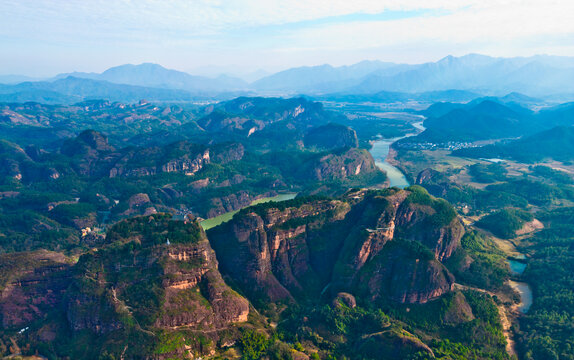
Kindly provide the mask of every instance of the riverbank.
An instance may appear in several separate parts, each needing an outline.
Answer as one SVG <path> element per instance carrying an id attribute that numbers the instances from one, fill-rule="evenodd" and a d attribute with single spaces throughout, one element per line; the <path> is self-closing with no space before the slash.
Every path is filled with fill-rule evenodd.
<path id="1" fill-rule="evenodd" d="M 529 285 L 525 282 L 519 281 L 522 274 L 526 268 L 527 264 L 527 258 L 525 254 L 518 251 L 516 244 L 511 240 L 503 239 L 490 235 L 497 247 L 506 255 L 506 260 L 511 272 L 511 278 L 506 283 L 514 292 L 518 293 L 521 300 L 517 303 L 505 298 L 505 294 L 499 292 L 491 294 L 496 296 L 500 299 L 504 299 L 498 306 L 504 335 L 507 341 L 507 353 L 511 356 L 518 356 L 515 347 L 514 333 L 512 330 L 512 324 L 517 321 L 520 316 L 528 312 L 533 302 L 533 294 Z"/>
<path id="2" fill-rule="evenodd" d="M 404 188 L 410 186 L 410 183 L 403 172 L 394 164 L 390 161 L 395 154 L 391 154 L 392 150 L 392 144 L 395 142 L 408 137 L 414 136 L 425 130 L 422 121 L 410 124 L 417 130 L 417 132 L 406 134 L 405 136 L 387 139 L 382 138 L 371 142 L 371 148 L 369 151 L 374 160 L 376 166 L 387 174 L 388 181 L 386 185 L 390 187 L 395 187 Z"/>

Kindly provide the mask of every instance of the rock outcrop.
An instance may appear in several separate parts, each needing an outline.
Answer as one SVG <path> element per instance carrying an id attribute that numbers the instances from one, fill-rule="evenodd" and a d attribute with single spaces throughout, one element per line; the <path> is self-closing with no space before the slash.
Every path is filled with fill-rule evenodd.
<path id="1" fill-rule="evenodd" d="M 233 279 L 242 285 L 242 289 L 255 298 L 262 297 L 275 301 L 282 299 L 294 299 L 293 294 L 300 294 L 310 287 L 316 276 L 311 266 L 309 242 L 307 238 L 309 227 L 326 225 L 325 223 L 340 220 L 348 210 L 348 205 L 342 201 L 318 200 L 295 207 L 279 208 L 269 208 L 265 203 L 240 212 L 239 218 L 215 229 L 209 235 L 215 249 L 223 271 L 232 275 Z M 285 202 L 292 203 L 297 200 Z"/>
<path id="2" fill-rule="evenodd" d="M 255 97 L 251 98 L 240 97 L 213 107 L 211 112 L 197 121 L 198 125 L 210 132 L 233 133 L 248 137 L 277 123 L 287 122 L 292 129 L 306 130 L 311 127 L 328 123 L 335 115 L 324 110 L 321 103 L 309 101 L 303 98 L 296 98 L 288 99 Z"/>
<path id="3" fill-rule="evenodd" d="M 313 179 L 318 181 L 331 180 L 340 180 L 349 178 L 354 176 L 363 175 L 379 171 L 371 155 L 366 150 L 362 149 L 353 148 L 334 152 L 317 158 L 303 165 L 301 177 L 309 179 Z"/>
<path id="4" fill-rule="evenodd" d="M 199 171 L 207 164 L 211 162 L 209 149 L 201 145 L 194 144 L 187 142 L 179 142 L 165 147 L 153 147 L 142 149 L 130 150 L 126 152 L 117 160 L 109 171 L 109 177 L 132 177 L 149 176 L 158 174 L 175 172 L 187 175 L 193 175 Z"/>
<path id="5" fill-rule="evenodd" d="M 101 133 L 91 130 L 86 130 L 75 138 L 67 140 L 60 149 L 61 153 L 71 158 L 73 169 L 80 175 L 96 177 L 139 177 L 156 175 L 162 173 L 179 173 L 191 176 L 202 170 L 204 166 L 213 162 L 220 164 L 224 164 L 242 159 L 244 155 L 244 145 L 233 143 L 220 144 L 209 147 L 185 141 L 180 141 L 164 146 L 154 146 L 143 148 L 135 148 L 131 147 L 117 150 L 109 144 L 107 138 Z M 46 175 L 53 178 L 59 176 L 52 171 Z"/>
<path id="6" fill-rule="evenodd" d="M 210 209 L 207 215 L 209 218 L 213 217 L 232 211 L 236 210 L 249 205 L 254 200 L 252 196 L 246 191 L 239 191 L 239 192 L 225 196 L 214 198 L 211 200 L 211 204 Z"/>
<path id="7" fill-rule="evenodd" d="M 30 183 L 40 181 L 49 181 L 54 180 L 60 177 L 60 173 L 49 164 L 45 164 L 37 163 L 33 157 L 16 144 L 4 140 L 0 140 L 0 182 L 4 178 L 9 178 L 14 181 L 26 183 Z"/>
<path id="8" fill-rule="evenodd" d="M 392 190 L 380 191 L 360 191 L 336 200 L 318 199 L 297 199 L 274 205 L 265 204 L 243 210 L 229 222 L 208 232 L 220 262 L 222 271 L 234 279 L 246 294 L 254 298 L 263 297 L 272 300 L 293 299 L 346 292 L 357 296 L 358 301 L 377 301 L 387 299 L 402 303 L 424 303 L 453 290 L 454 278 L 441 262 L 449 257 L 458 246 L 464 230 L 452 208 L 444 201 L 433 198 L 421 188 L 414 187 L 407 191 Z"/>
<path id="9" fill-rule="evenodd" d="M 358 147 L 358 139 L 355 130 L 343 125 L 332 123 L 312 129 L 305 135 L 304 141 L 305 147 L 318 149 L 321 150 L 332 150 L 342 148 L 354 148 Z"/>
<path id="10" fill-rule="evenodd" d="M 25 252 L 14 254 L 5 254 L 0 256 L 0 287 L 1 291 L 0 300 L 0 315 L 3 329 L 21 328 L 36 320 L 42 319 L 52 310 L 63 306 L 63 299 L 71 276 L 69 259 L 60 254 L 43 250 L 34 252 Z"/>
<path id="11" fill-rule="evenodd" d="M 181 328 L 217 331 L 225 329 L 231 324 L 246 321 L 249 313 L 248 302 L 225 284 L 218 270 L 215 255 L 197 222 L 177 222 L 169 220 L 169 215 L 158 214 L 147 217 L 136 218 L 119 223 L 108 232 L 107 240 L 114 245 L 82 256 L 75 270 L 74 280 L 70 291 L 67 315 L 71 327 L 74 331 L 87 330 L 100 334 L 106 334 L 115 330 L 126 330 L 134 326 L 149 331 L 156 329 L 174 329 Z"/>

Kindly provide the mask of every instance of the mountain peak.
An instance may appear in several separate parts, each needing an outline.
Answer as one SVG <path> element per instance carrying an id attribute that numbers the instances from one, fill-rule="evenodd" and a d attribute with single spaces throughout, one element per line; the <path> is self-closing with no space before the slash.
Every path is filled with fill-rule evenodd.
<path id="1" fill-rule="evenodd" d="M 158 64 L 152 63 L 143 63 L 139 64 L 126 64 L 113 67 L 106 70 L 102 73 L 102 76 L 105 76 L 106 74 L 119 73 L 138 71 L 148 71 L 146 72 L 152 71 L 171 72 L 176 70 L 170 70 Z"/>
<path id="2" fill-rule="evenodd" d="M 454 61 L 457 58 L 452 55 L 448 55 L 436 62 L 439 63 L 450 63 Z"/>

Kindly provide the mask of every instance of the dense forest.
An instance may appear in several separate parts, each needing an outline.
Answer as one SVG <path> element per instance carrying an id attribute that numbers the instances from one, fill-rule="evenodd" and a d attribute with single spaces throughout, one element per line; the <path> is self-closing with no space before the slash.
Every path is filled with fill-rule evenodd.
<path id="1" fill-rule="evenodd" d="M 542 141 L 533 145 L 539 157 L 493 156 L 506 158 L 485 160 L 482 146 L 449 151 L 441 139 L 428 136 L 447 125 L 455 143 L 485 138 L 524 136 L 492 147 L 508 147 L 557 132 L 539 119 L 554 119 L 563 126 L 565 107 L 536 112 L 492 99 L 478 99 L 468 104 L 436 104 L 427 109 L 426 131 L 413 135 L 413 122 L 421 119 L 410 113 L 373 116 L 372 105 L 353 104 L 345 111 L 303 98 L 241 98 L 208 105 L 124 104 L 93 100 L 69 106 L 32 104 L 2 104 L 0 159 L 0 321 L 0 355 L 41 356 L 51 359 L 179 359 L 197 357 L 215 359 L 513 359 L 572 359 L 572 238 L 568 229 L 573 226 L 574 180 L 568 159 L 544 153 Z M 378 138 L 408 136 L 392 145 L 389 159 L 411 182 L 405 189 L 389 188 L 389 179 L 368 150 Z M 448 127 L 456 118 L 489 123 L 505 120 L 508 126 L 496 127 L 497 133 L 480 133 L 481 126 Z M 517 281 L 531 286 L 533 305 L 526 311 L 519 310 L 525 299 L 511 287 Z M 228 217 L 205 230 L 201 221 L 223 215 Z M 525 270 L 517 273 L 508 260 L 518 261 Z M 290 200 L 268 201 L 279 194 Z"/>

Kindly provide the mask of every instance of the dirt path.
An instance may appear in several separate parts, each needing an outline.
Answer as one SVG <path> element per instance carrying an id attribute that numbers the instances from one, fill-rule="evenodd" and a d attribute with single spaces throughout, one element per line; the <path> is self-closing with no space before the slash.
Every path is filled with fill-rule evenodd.
<path id="1" fill-rule="evenodd" d="M 497 305 L 499 315 L 500 319 L 503 329 L 503 334 L 506 340 L 506 349 L 507 353 L 511 356 L 517 357 L 516 346 L 511 329 L 512 323 L 510 320 L 509 316 L 513 313 L 513 309 L 518 308 L 519 304 L 518 305 L 514 305 L 510 308 L 508 308 L 503 305 Z M 454 285 L 455 289 L 464 290 L 472 290 L 488 294 L 494 297 L 496 294 L 490 291 L 483 289 L 477 288 L 455 283 Z"/>

